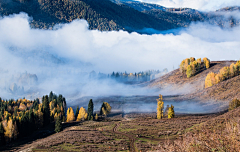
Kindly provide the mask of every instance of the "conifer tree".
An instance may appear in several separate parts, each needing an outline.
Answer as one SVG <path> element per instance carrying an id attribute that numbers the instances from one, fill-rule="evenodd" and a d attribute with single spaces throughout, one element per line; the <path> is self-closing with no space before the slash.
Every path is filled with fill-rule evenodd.
<path id="1" fill-rule="evenodd" d="M 88 120 L 92 120 L 93 116 L 93 110 L 94 106 L 91 98 L 88 105 Z"/>
<path id="2" fill-rule="evenodd" d="M 162 119 L 163 115 L 164 104 L 162 95 L 160 93 L 159 95 L 159 99 L 157 99 L 158 103 L 157 104 L 157 119 Z"/>
<path id="3" fill-rule="evenodd" d="M 174 118 L 175 114 L 174 110 L 174 106 L 172 104 L 170 108 L 169 106 L 168 114 L 168 118 Z"/>
<path id="4" fill-rule="evenodd" d="M 61 121 L 59 117 L 57 117 L 57 119 L 55 123 L 55 132 L 57 132 L 57 133 L 61 131 L 62 131 L 62 125 Z"/>
<path id="5" fill-rule="evenodd" d="M 77 118 L 79 113 L 79 107 L 78 105 L 75 113 L 75 118 Z"/>
<path id="6" fill-rule="evenodd" d="M 43 117 L 44 125 L 48 125 L 50 122 L 50 110 L 48 96 L 47 94 L 44 98 L 43 105 Z"/>

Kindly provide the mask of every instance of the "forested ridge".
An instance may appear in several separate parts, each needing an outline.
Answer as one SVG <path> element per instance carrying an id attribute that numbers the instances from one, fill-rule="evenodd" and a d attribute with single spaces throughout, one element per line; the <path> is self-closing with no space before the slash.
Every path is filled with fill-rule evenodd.
<path id="1" fill-rule="evenodd" d="M 165 30 L 174 28 L 179 27 L 174 24 L 168 22 L 138 11 L 132 8 L 125 5 L 118 5 L 108 0 L 100 0 L 102 1 L 94 0 L 5 0 L 0 2 L 1 7 L 0 12 L 1 15 L 8 15 L 21 12 L 25 12 L 29 14 L 33 19 L 30 26 L 37 28 L 44 28 L 42 29 L 52 28 L 55 24 L 62 23 L 68 23 L 75 19 L 85 19 L 89 24 L 89 29 L 97 29 L 103 31 L 120 30 L 120 29 L 124 30 L 128 29 L 128 31 L 135 30 L 135 29 L 152 28 L 159 30 Z"/>

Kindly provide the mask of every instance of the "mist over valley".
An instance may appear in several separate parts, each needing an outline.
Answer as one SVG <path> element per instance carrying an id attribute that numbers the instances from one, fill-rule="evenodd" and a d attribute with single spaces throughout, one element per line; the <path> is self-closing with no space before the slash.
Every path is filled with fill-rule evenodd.
<path id="1" fill-rule="evenodd" d="M 100 0 L 1 0 L 0 5 L 0 151 L 111 151 L 167 151 L 171 150 L 176 151 L 239 151 L 239 145 L 240 67 L 239 49 L 240 45 L 240 3 L 235 0 L 228 1 L 222 0 L 218 1 L 200 0 L 194 2 L 187 0 Z"/>

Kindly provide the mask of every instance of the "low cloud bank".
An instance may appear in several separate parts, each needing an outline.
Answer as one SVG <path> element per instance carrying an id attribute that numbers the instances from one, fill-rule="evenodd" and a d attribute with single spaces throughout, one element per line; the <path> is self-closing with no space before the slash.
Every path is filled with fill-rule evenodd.
<path id="1" fill-rule="evenodd" d="M 192 24 L 189 28 L 180 31 L 178 35 L 164 33 L 164 34 L 143 35 L 136 33 L 129 33 L 122 31 L 101 32 L 96 30 L 88 30 L 88 23 L 84 20 L 76 20 L 68 24 L 64 24 L 60 26 L 56 26 L 54 30 L 31 29 L 29 25 L 30 19 L 26 13 L 16 14 L 17 15 L 6 16 L 0 19 L 0 81 L 1 97 L 10 98 L 26 95 L 33 95 L 31 97 L 41 96 L 52 91 L 71 97 L 75 96 L 116 95 L 120 95 L 155 94 L 155 91 L 138 88 L 127 85 L 120 84 L 113 81 L 98 81 L 89 79 L 89 73 L 93 70 L 97 72 L 110 73 L 114 71 L 125 72 L 138 72 L 153 69 L 155 70 L 167 68 L 172 71 L 173 67 L 177 68 L 182 59 L 192 56 L 198 58 L 208 57 L 211 60 L 239 60 L 240 37 L 240 26 L 229 29 L 223 29 L 219 27 L 203 23 Z M 29 81 L 23 82 L 26 77 Z M 38 80 L 34 79 L 35 74 Z"/>

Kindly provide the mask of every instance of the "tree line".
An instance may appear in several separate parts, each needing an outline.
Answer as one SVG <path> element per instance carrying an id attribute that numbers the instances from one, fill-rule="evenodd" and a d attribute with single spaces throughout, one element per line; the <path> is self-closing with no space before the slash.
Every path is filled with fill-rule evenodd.
<path id="1" fill-rule="evenodd" d="M 65 98 L 61 95 L 57 95 L 51 92 L 50 94 L 42 97 L 42 104 L 38 98 L 34 100 L 28 100 L 24 98 L 15 100 L 13 99 L 8 100 L 4 100 L 0 98 L 0 145 L 3 145 L 12 141 L 20 137 L 24 137 L 31 134 L 34 131 L 44 126 L 46 126 L 52 122 L 58 120 L 65 121 L 65 116 L 66 102 Z"/>
<path id="2" fill-rule="evenodd" d="M 211 72 L 209 73 L 208 74 L 205 80 L 205 88 L 207 88 L 219 83 L 226 80 L 234 77 L 239 75 L 240 73 L 240 60 L 235 63 L 236 64 L 232 63 L 229 67 L 227 66 L 226 66 L 220 69 L 218 73 Z"/>
<path id="3" fill-rule="evenodd" d="M 196 75 L 196 74 L 200 72 L 201 66 L 202 66 L 206 69 L 208 69 L 210 66 L 210 61 L 209 59 L 205 57 L 204 59 L 203 57 L 203 61 L 201 58 L 198 58 L 197 60 L 193 57 L 189 57 L 191 58 L 187 58 L 182 61 L 180 65 L 180 71 L 182 74 L 186 74 L 187 76 L 187 78 L 189 78 Z"/>

